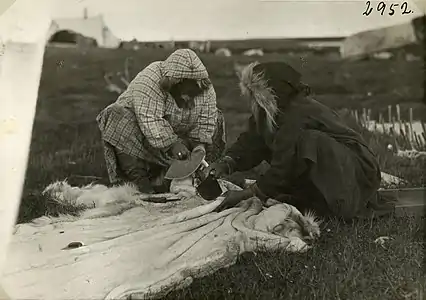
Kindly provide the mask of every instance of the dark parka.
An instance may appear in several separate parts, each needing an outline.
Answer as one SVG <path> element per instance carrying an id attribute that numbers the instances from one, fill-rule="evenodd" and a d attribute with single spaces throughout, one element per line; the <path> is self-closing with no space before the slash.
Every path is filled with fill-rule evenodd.
<path id="1" fill-rule="evenodd" d="M 361 135 L 346 125 L 334 111 L 305 94 L 300 89 L 300 74 L 285 63 L 265 63 L 249 66 L 242 72 L 240 84 L 243 94 L 260 107 L 276 107 L 275 121 L 276 125 L 274 130 L 268 131 L 266 124 L 266 115 L 263 110 L 256 122 L 253 115 L 249 120 L 249 127 L 227 151 L 226 155 L 233 158 L 235 162 L 234 171 L 246 171 L 256 166 L 264 160 L 270 164 L 269 170 L 257 180 L 257 187 L 264 196 L 277 199 L 284 195 L 291 195 L 296 207 L 303 202 L 302 208 L 312 208 L 326 214 L 336 215 L 349 219 L 359 215 L 370 214 L 375 211 L 389 211 L 393 209 L 393 203 L 383 203 L 377 193 L 381 179 L 381 174 L 376 156 L 369 148 Z"/>

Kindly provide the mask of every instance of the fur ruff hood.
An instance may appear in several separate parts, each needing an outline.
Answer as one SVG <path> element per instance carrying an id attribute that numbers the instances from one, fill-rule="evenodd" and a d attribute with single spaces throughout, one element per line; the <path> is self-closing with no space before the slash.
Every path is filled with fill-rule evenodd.
<path id="1" fill-rule="evenodd" d="M 241 93 L 244 98 L 250 99 L 251 103 L 251 108 L 253 113 L 255 117 L 259 114 L 257 107 L 258 106 L 264 110 L 266 114 L 266 119 L 270 121 L 268 127 L 275 127 L 276 125 L 275 118 L 278 112 L 277 98 L 272 88 L 273 87 L 268 86 L 268 82 L 263 72 L 258 73 L 253 70 L 259 63 L 255 62 L 250 64 L 242 69 L 240 76 L 240 81 L 239 85 Z"/>
<path id="2" fill-rule="evenodd" d="M 300 79 L 301 75 L 290 66 L 285 63 L 281 62 L 260 63 L 254 62 L 243 68 L 238 75 L 240 80 L 239 85 L 240 90 L 243 97 L 250 99 L 252 112 L 258 124 L 261 115 L 263 114 L 268 128 L 271 132 L 276 126 L 276 117 L 279 112 L 294 96 L 300 83 Z"/>

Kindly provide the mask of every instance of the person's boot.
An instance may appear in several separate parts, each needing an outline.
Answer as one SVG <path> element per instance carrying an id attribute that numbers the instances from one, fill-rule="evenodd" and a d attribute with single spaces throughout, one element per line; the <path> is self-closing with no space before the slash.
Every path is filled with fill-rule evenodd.
<path id="1" fill-rule="evenodd" d="M 117 153 L 117 158 L 119 167 L 124 178 L 123 179 L 124 181 L 135 184 L 138 189 L 141 193 L 151 194 L 156 193 L 150 181 L 148 170 L 148 164 L 145 162 L 135 157 L 126 154 L 121 152 L 122 153 Z"/>
<path id="2" fill-rule="evenodd" d="M 166 171 L 164 167 L 156 165 L 150 165 L 149 172 L 151 184 L 156 193 L 168 193 L 170 190 L 170 180 L 168 180 L 164 178 Z"/>
<path id="3" fill-rule="evenodd" d="M 140 192 L 146 194 L 152 194 L 156 193 L 156 192 L 149 179 L 147 176 L 139 176 L 139 177 L 131 181 L 133 183 L 136 185 L 139 191 Z"/>

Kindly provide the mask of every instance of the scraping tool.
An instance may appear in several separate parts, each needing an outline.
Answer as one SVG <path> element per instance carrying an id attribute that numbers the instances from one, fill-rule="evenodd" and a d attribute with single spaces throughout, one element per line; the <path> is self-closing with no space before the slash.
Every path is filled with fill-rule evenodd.
<path id="1" fill-rule="evenodd" d="M 182 179 L 192 175 L 200 169 L 201 166 L 208 167 L 209 165 L 205 160 L 205 151 L 193 151 L 187 160 L 177 160 L 173 162 L 166 173 L 165 178 L 170 180 L 175 179 Z M 222 194 L 222 190 L 220 185 L 214 172 L 210 172 L 206 177 L 202 176 L 202 172 L 196 173 L 197 177 L 201 177 L 201 182 L 196 188 L 197 192 L 203 199 L 208 200 L 214 200 Z"/>
<path id="2" fill-rule="evenodd" d="M 207 164 L 204 159 L 205 159 L 205 151 L 193 151 L 188 159 L 182 160 L 177 160 L 173 161 L 166 173 L 165 178 L 170 180 L 175 179 L 182 179 L 187 177 L 191 175 L 203 164 Z"/>

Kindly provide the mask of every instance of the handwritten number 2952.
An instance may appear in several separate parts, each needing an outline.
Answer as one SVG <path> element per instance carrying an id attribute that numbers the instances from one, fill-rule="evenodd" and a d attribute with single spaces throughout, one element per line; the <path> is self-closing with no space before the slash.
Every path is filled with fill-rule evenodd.
<path id="1" fill-rule="evenodd" d="M 401 6 L 398 3 L 394 3 L 390 5 L 388 14 L 391 16 L 395 14 L 395 8 L 399 7 L 399 5 L 402 12 L 402 15 L 414 13 L 410 9 L 409 11 L 407 2 L 403 2 Z M 386 10 L 386 3 L 382 1 L 380 2 L 379 2 L 376 8 L 377 11 L 383 16 Z M 363 15 L 368 16 L 372 13 L 373 9 L 371 6 L 371 2 L 367 0 L 366 5 L 366 9 L 363 13 Z"/>

